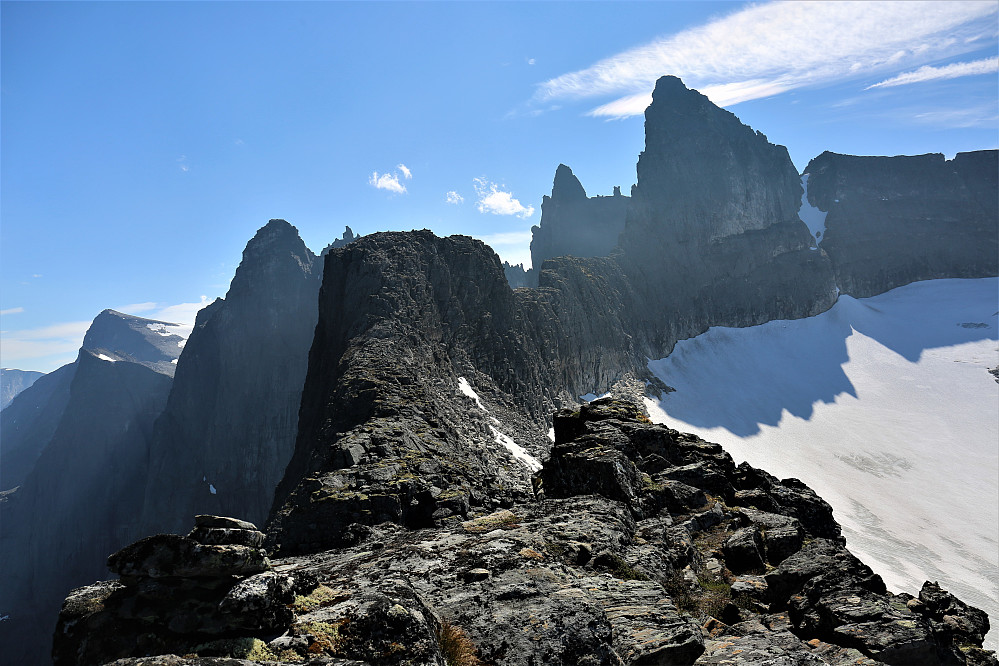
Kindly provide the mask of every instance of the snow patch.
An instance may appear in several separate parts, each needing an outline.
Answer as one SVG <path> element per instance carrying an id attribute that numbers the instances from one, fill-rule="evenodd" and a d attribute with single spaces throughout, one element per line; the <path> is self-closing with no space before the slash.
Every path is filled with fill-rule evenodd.
<path id="1" fill-rule="evenodd" d="M 472 389 L 466 378 L 462 377 L 459 377 L 459 390 L 465 395 L 473 399 L 481 410 L 487 411 L 476 392 Z"/>
<path id="2" fill-rule="evenodd" d="M 100 352 L 97 356 L 98 359 L 113 363 L 118 360 L 101 353 Z"/>
<path id="3" fill-rule="evenodd" d="M 186 340 L 190 335 L 193 329 L 193 324 L 170 324 L 162 322 L 155 322 L 146 325 L 147 329 L 161 336 L 167 337 L 178 336 L 183 339 L 178 344 L 179 347 L 183 347 Z"/>
<path id="4" fill-rule="evenodd" d="M 541 463 L 507 435 L 499 431 L 494 425 L 489 425 L 495 437 L 496 442 L 504 446 L 516 459 L 524 464 L 533 472 L 539 471 L 543 467 Z M 473 399 L 482 411 L 488 413 L 477 394 L 471 387 L 466 378 L 459 376 L 459 390 L 465 395 Z M 495 416 L 489 415 L 490 420 L 498 426 L 500 422 Z"/>
<path id="5" fill-rule="evenodd" d="M 801 183 L 803 188 L 803 192 L 799 214 L 800 219 L 805 223 L 816 244 L 816 250 L 818 245 L 824 237 L 825 233 L 825 220 L 827 213 L 820 210 L 809 203 L 807 196 L 807 185 L 809 174 L 806 173 L 801 176 Z"/>
<path id="6" fill-rule="evenodd" d="M 650 362 L 649 369 L 677 391 L 646 402 L 652 420 L 721 444 L 738 461 L 745 460 L 781 478 L 795 477 L 804 481 L 832 505 L 852 551 L 882 576 L 891 590 L 915 593 L 925 580 L 934 580 L 966 602 L 987 611 L 994 627 L 999 625 L 999 387 L 987 370 L 999 364 L 999 341 L 994 316 L 999 278 L 972 280 L 935 280 L 914 283 L 871 298 L 857 299 L 843 295 L 829 311 L 806 319 L 770 323 L 741 329 L 715 327 L 700 336 L 679 342 L 670 357 Z M 991 322 L 989 327 L 964 327 L 963 322 Z M 986 642 L 991 650 L 998 644 L 994 630 Z"/>
<path id="7" fill-rule="evenodd" d="M 177 364 L 179 359 L 175 358 L 176 359 L 172 359 L 171 362 L 173 364 Z"/>
<path id="8" fill-rule="evenodd" d="M 522 447 L 514 442 L 514 440 L 501 432 L 493 426 L 490 427 L 496 439 L 496 442 L 504 446 L 517 460 L 521 462 L 533 473 L 542 469 L 542 464 Z"/>
<path id="9" fill-rule="evenodd" d="M 554 427 L 553 427 L 549 429 L 548 434 L 548 438 L 553 442 L 555 442 L 555 431 Z"/>
<path id="10" fill-rule="evenodd" d="M 214 495 L 217 494 L 217 490 L 214 485 L 210 483 L 209 486 L 210 494 Z"/>
<path id="11" fill-rule="evenodd" d="M 609 397 L 611 395 L 610 391 L 599 396 L 598 396 L 593 392 L 578 396 L 578 398 L 586 402 L 591 402 L 597 399 Z"/>

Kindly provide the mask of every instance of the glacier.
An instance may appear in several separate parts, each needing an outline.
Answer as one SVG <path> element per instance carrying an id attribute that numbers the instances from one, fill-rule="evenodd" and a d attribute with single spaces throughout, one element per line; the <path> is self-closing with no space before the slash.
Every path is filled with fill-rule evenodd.
<path id="1" fill-rule="evenodd" d="M 999 278 L 965 280 L 952 279 L 917 282 L 871 298 L 857 299 L 843 295 L 831 309 L 814 317 L 738 329 L 718 327 L 679 343 L 669 357 L 649 362 L 649 370 L 676 390 L 645 402 L 653 420 L 721 444 L 737 459 L 763 468 L 781 478 L 798 477 L 831 503 L 852 551 L 875 570 L 894 591 L 918 589 L 924 580 L 935 581 L 988 612 L 993 626 L 985 647 L 996 649 L 999 620 L 999 383 L 988 371 L 998 365 Z"/>

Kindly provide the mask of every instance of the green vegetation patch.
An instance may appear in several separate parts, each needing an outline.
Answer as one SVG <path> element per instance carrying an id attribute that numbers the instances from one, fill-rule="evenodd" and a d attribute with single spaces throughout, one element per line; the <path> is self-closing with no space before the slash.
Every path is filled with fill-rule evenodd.
<path id="1" fill-rule="evenodd" d="M 324 585 L 320 585 L 308 595 L 297 595 L 293 603 L 293 608 L 298 614 L 309 613 L 321 608 L 337 604 L 349 598 L 349 595 L 344 594 L 342 591 L 338 591 Z"/>
<path id="2" fill-rule="evenodd" d="M 194 651 L 200 656 L 229 657 L 254 661 L 279 661 L 279 655 L 273 652 L 262 640 L 251 637 L 240 637 L 214 640 L 197 646 Z"/>

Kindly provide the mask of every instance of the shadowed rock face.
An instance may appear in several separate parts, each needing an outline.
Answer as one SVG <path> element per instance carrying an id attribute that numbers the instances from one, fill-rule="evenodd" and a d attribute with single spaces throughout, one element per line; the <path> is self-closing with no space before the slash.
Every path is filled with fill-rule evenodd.
<path id="1" fill-rule="evenodd" d="M 69 400 L 69 389 L 77 367 L 75 362 L 66 365 L 42 377 L 16 397 L 0 414 L 0 461 L 0 490 L 9 490 L 21 484 L 33 467 L 42 451 L 51 439 Z"/>
<path id="2" fill-rule="evenodd" d="M 547 441 L 524 412 L 541 422 L 552 401 L 539 378 L 547 369 L 538 363 L 537 340 L 525 334 L 521 309 L 505 280 L 497 256 L 479 241 L 459 236 L 441 239 L 428 232 L 372 234 L 329 254 L 319 299 L 320 312 L 303 395 L 297 448 L 277 494 L 275 526 L 270 531 L 285 552 L 300 552 L 334 544 L 348 537 L 341 530 L 352 521 L 371 524 L 388 520 L 420 527 L 453 515 L 465 515 L 471 505 L 497 506 L 529 494 L 528 469 L 496 442 L 500 432 L 536 457 L 543 456 Z M 479 404 L 463 394 L 461 378 L 482 399 Z"/>
<path id="3" fill-rule="evenodd" d="M 300 238 L 295 227 L 282 220 L 271 220 L 249 241 L 225 299 L 217 300 L 198 314 L 196 324 L 177 367 L 177 376 L 166 409 L 158 421 L 150 454 L 150 474 L 143 507 L 145 534 L 179 529 L 192 514 L 223 513 L 263 523 L 272 502 L 274 490 L 293 451 L 301 389 L 305 376 L 308 350 L 316 322 L 317 259 Z"/>
<path id="4" fill-rule="evenodd" d="M 584 189 L 569 167 L 561 163 L 556 171 L 551 196 L 544 196 L 542 204 L 542 217 L 540 225 L 532 228 L 533 236 L 531 244 L 532 266 L 539 270 L 546 259 L 568 255 L 578 257 L 607 256 L 617 244 L 618 237 L 624 226 L 626 208 L 629 198 L 621 195 L 619 189 L 615 187 L 615 195 L 607 197 L 600 196 L 588 198 Z"/>
<path id="5" fill-rule="evenodd" d="M 57 418 L 54 424 L 29 424 L 27 436 L 48 437 L 37 460 L 15 494 L 0 505 L 0 558 L 5 563 L 0 572 L 0 614 L 10 614 L 10 619 L 0 624 L 0 640 L 11 663 L 44 663 L 47 659 L 49 634 L 61 599 L 73 587 L 101 575 L 107 553 L 134 539 L 138 532 L 136 506 L 142 501 L 148 447 L 154 421 L 166 403 L 173 367 L 169 354 L 176 358 L 182 338 L 164 330 L 170 324 L 104 310 L 88 331 L 77 361 L 52 374 L 57 381 L 39 413 Z"/>
<path id="6" fill-rule="evenodd" d="M 826 212 L 826 235 L 820 245 L 831 258 L 840 290 L 856 297 L 872 296 L 918 280 L 938 278 L 972 278 L 994 276 L 999 272 L 999 200 L 997 196 L 999 150 L 960 153 L 948 162 L 941 154 L 889 157 L 857 157 L 826 152 L 808 162 L 808 202 Z"/>
<path id="7" fill-rule="evenodd" d="M 614 255 L 640 298 L 641 306 L 634 314 L 634 330 L 641 336 L 652 357 L 668 354 L 676 340 L 696 335 L 713 325 L 747 326 L 778 318 L 795 318 L 815 314 L 829 308 L 836 298 L 829 259 L 811 248 L 811 236 L 797 216 L 802 194 L 800 180 L 784 146 L 771 145 L 765 136 L 742 124 L 733 114 L 717 107 L 697 91 L 687 89 L 678 78 L 666 76 L 658 80 L 650 107 L 646 110 L 646 147 L 638 161 L 638 184 L 633 188 L 619 254 Z"/>

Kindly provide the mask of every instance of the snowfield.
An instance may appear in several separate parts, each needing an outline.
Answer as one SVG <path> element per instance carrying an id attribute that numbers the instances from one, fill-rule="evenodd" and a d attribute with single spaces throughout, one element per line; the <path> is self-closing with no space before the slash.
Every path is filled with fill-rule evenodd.
<path id="1" fill-rule="evenodd" d="M 852 551 L 877 571 L 892 591 L 917 593 L 924 580 L 936 581 L 965 601 L 988 611 L 993 628 L 985 642 L 991 650 L 999 645 L 999 385 L 987 369 L 999 366 L 999 279 L 974 280 L 938 280 L 915 283 L 872 298 L 841 296 L 835 306 L 819 316 L 740 329 L 718 327 L 679 344 L 668 358 L 649 362 L 650 369 L 676 391 L 646 402 L 653 420 L 722 444 L 738 462 L 744 460 L 781 478 L 798 477 L 831 503 Z"/>

